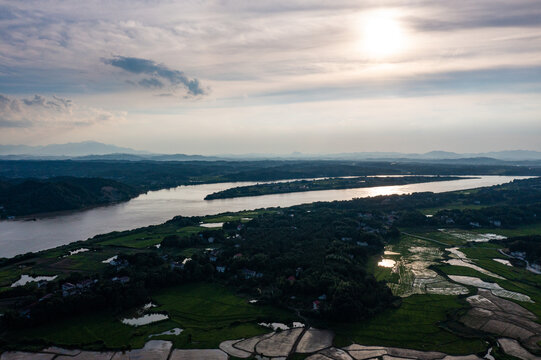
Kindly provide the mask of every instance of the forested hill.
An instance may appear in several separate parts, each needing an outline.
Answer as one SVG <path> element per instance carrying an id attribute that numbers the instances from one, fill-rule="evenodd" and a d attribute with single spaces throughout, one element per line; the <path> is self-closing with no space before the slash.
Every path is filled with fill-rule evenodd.
<path id="1" fill-rule="evenodd" d="M 184 162 L 126 161 L 0 161 L 0 178 L 20 179 L 25 178 L 50 178 L 64 176 L 111 179 L 133 186 L 142 192 L 189 184 L 238 181 L 269 181 L 287 179 L 379 175 L 516 175 L 541 176 L 541 167 L 531 166 L 434 164 L 397 162 L 345 161 L 188 161 Z"/>
<path id="2" fill-rule="evenodd" d="M 130 186 L 113 180 L 96 178 L 56 177 L 45 180 L 30 179 L 17 181 L 11 180 L 0 180 L 0 206 L 4 208 L 0 210 L 1 217 L 12 216 L 18 216 L 48 212 L 80 209 L 94 206 L 111 204 L 116 202 L 125 201 L 140 194 L 136 189 Z"/>

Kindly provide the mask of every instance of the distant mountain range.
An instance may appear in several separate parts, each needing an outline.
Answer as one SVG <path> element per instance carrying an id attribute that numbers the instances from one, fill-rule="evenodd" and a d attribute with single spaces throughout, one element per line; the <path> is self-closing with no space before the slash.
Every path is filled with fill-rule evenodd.
<path id="1" fill-rule="evenodd" d="M 425 153 L 375 152 L 363 152 L 328 154 L 307 154 L 296 152 L 289 154 L 227 154 L 211 156 L 179 154 L 158 154 L 92 141 L 86 141 L 77 143 L 55 144 L 40 146 L 14 145 L 0 145 L 0 159 L 7 160 L 36 159 L 116 160 L 131 161 L 151 160 L 156 161 L 204 161 L 227 160 L 263 160 L 267 159 L 278 160 L 355 160 L 410 161 L 461 163 L 477 163 L 490 164 L 504 162 L 541 162 L 541 151 L 514 150 L 479 153 L 459 153 L 443 151 L 433 151 Z"/>
<path id="2" fill-rule="evenodd" d="M 148 152 L 138 151 L 128 148 L 120 147 L 93 141 L 86 141 L 77 143 L 55 144 L 40 146 L 14 145 L 0 145 L 0 155 L 21 155 L 44 156 L 60 156 L 74 157 L 92 155 L 105 155 L 114 153 L 131 154 L 149 154 Z"/>

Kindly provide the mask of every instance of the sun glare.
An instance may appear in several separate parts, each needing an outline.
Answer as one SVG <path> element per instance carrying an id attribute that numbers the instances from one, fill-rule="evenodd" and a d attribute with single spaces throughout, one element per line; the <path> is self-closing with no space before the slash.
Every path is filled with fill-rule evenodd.
<path id="1" fill-rule="evenodd" d="M 365 55 L 375 58 L 381 58 L 396 54 L 402 50 L 405 44 L 404 32 L 395 14 L 389 11 L 378 11 L 373 13 L 368 14 L 361 19 L 360 27 L 361 35 L 359 49 Z"/>

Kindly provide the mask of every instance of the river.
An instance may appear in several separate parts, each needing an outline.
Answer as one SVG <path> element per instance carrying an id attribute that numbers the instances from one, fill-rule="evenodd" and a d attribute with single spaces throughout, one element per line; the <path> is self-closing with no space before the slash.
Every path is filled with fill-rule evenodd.
<path id="1" fill-rule="evenodd" d="M 124 203 L 103 207 L 40 218 L 35 221 L 0 221 L 0 257 L 10 257 L 24 253 L 48 249 L 113 231 L 121 231 L 161 223 L 177 215 L 192 216 L 210 215 L 225 212 L 271 207 L 283 207 L 320 201 L 347 200 L 354 198 L 394 194 L 404 194 L 423 191 L 442 192 L 468 189 L 501 184 L 525 177 L 515 176 L 481 176 L 474 179 L 467 179 L 396 186 L 302 192 L 206 201 L 204 197 L 208 194 L 233 187 L 256 184 L 255 182 L 222 183 L 184 186 L 149 192 Z"/>

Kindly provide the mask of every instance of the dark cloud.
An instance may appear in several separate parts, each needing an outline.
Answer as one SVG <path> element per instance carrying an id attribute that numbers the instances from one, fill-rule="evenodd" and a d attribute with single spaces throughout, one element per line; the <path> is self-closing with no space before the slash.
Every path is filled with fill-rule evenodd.
<path id="1" fill-rule="evenodd" d="M 0 128 L 21 128 L 30 127 L 31 125 L 30 121 L 25 120 L 19 121 L 15 121 L 5 118 L 2 116 L 0 116 Z"/>
<path id="2" fill-rule="evenodd" d="M 267 92 L 254 95 L 254 98 L 264 98 L 263 103 L 286 104 L 304 102 L 312 102 L 351 99 L 363 99 L 387 97 L 401 97 L 406 98 L 411 97 L 482 93 L 486 94 L 493 93 L 501 93 L 503 88 L 507 94 L 541 94 L 541 88 L 539 81 L 541 74 L 541 66 L 533 66 L 529 67 L 504 67 L 489 69 L 469 70 L 437 73 L 407 77 L 388 78 L 386 81 L 374 80 L 357 85 L 347 87 L 341 86 L 327 86 L 295 89 L 287 91 Z"/>
<path id="3" fill-rule="evenodd" d="M 2 5 L 1 7 L 0 5 L 0 20 L 10 20 L 15 19 L 17 18 L 16 14 L 13 10 L 13 9 L 7 6 Z"/>
<path id="4" fill-rule="evenodd" d="M 146 78 L 141 80 L 137 83 L 141 86 L 148 88 L 163 88 L 164 86 L 163 82 L 155 78 Z"/>
<path id="5" fill-rule="evenodd" d="M 47 97 L 40 95 L 35 95 L 30 98 L 13 98 L 0 94 L 0 128 L 20 128 L 42 126 L 83 126 L 90 125 L 96 122 L 112 120 L 123 116 L 100 109 L 78 105 L 73 103 L 70 99 L 63 98 L 55 96 Z"/>
<path id="6" fill-rule="evenodd" d="M 149 75 L 153 77 L 145 78 L 138 82 L 139 85 L 148 88 L 165 88 L 164 81 L 173 86 L 173 87 L 182 86 L 187 90 L 188 94 L 196 96 L 203 95 L 207 92 L 202 88 L 198 79 L 189 79 L 182 71 L 171 69 L 166 66 L 147 59 L 131 57 L 116 56 L 110 59 L 103 59 L 104 63 L 117 67 L 131 73 L 141 75 Z"/>
<path id="7" fill-rule="evenodd" d="M 415 17 L 410 17 L 406 19 L 416 28 L 423 31 L 446 31 L 464 29 L 494 27 L 537 27 L 541 26 L 541 7 L 533 1 L 517 0 L 509 2 L 491 1 L 453 1 L 442 5 L 442 9 L 446 11 L 446 16 L 441 18 L 427 17 L 429 18 Z"/>
<path id="8" fill-rule="evenodd" d="M 453 21 L 434 19 L 424 19 L 411 17 L 407 20 L 417 29 L 424 31 L 447 31 L 461 29 L 495 27 L 534 27 L 541 26 L 541 13 L 539 14 L 527 14 L 515 16 L 503 17 L 505 16 L 487 18 L 465 19 Z"/>

